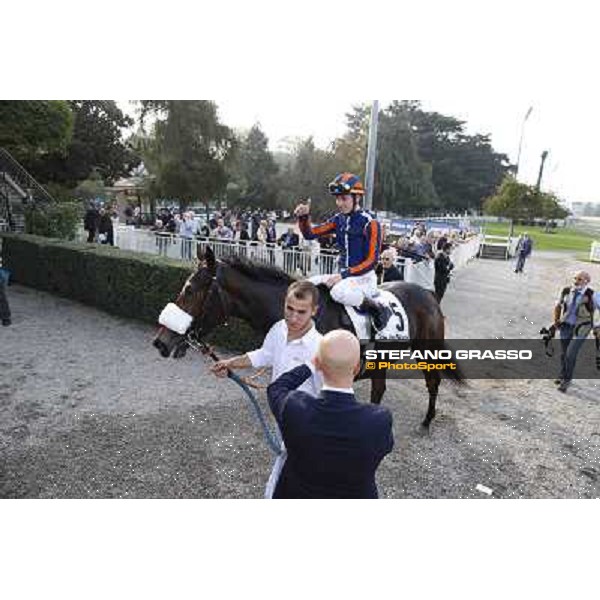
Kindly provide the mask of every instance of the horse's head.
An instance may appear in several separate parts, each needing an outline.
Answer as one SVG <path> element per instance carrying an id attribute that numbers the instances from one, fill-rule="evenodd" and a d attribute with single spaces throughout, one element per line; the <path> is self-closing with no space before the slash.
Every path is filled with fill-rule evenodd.
<path id="1" fill-rule="evenodd" d="M 220 324 L 226 321 L 228 312 L 226 292 L 219 286 L 218 273 L 219 266 L 210 247 L 203 252 L 198 247 L 198 268 L 187 280 L 174 303 L 167 305 L 161 314 L 160 321 L 161 327 L 153 343 L 164 358 L 169 357 L 174 349 L 173 358 L 179 358 L 184 356 L 187 348 L 186 338 L 191 332 L 197 336 L 206 335 Z"/>

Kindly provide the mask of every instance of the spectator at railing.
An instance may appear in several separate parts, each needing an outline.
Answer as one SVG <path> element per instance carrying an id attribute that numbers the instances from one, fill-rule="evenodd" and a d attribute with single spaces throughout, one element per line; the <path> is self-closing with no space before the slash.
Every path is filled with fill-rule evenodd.
<path id="1" fill-rule="evenodd" d="M 247 230 L 246 226 L 241 220 L 237 220 L 235 224 L 235 228 L 233 232 L 233 241 L 237 242 L 241 245 L 246 245 L 249 240 L 250 242 L 250 236 Z"/>
<path id="2" fill-rule="evenodd" d="M 231 242 L 234 236 L 232 230 L 224 224 L 224 219 L 220 217 L 217 221 L 217 226 L 211 232 L 210 237 L 218 241 Z"/>
<path id="3" fill-rule="evenodd" d="M 276 244 L 277 241 L 277 237 L 275 223 L 272 219 L 268 219 L 267 222 L 267 243 L 270 244 Z"/>
<path id="4" fill-rule="evenodd" d="M 433 247 L 433 233 L 429 233 L 424 236 L 422 234 L 420 238 L 420 243 L 416 245 L 415 250 L 418 254 L 424 257 L 424 258 L 431 259 L 435 258 Z"/>
<path id="5" fill-rule="evenodd" d="M 210 229 L 207 223 L 204 223 L 200 228 L 198 232 L 198 234 L 200 237 L 208 239 L 210 236 Z"/>
<path id="6" fill-rule="evenodd" d="M 244 257 L 247 256 L 247 249 L 246 247 L 250 240 L 250 237 L 245 224 L 241 220 L 237 220 L 235 224 L 235 228 L 233 234 L 233 241 L 237 243 L 239 248 L 239 254 Z"/>
<path id="7" fill-rule="evenodd" d="M 258 228 L 256 232 L 256 241 L 261 245 L 265 245 L 267 241 L 268 236 L 267 231 L 267 220 L 261 220 Z"/>
<path id="8" fill-rule="evenodd" d="M 102 244 L 114 246 L 114 237 L 113 224 L 110 213 L 104 206 L 100 210 L 100 216 L 98 226 L 98 241 Z"/>
<path id="9" fill-rule="evenodd" d="M 168 208 L 164 207 L 160 209 L 158 218 L 162 224 L 162 230 L 171 233 L 175 233 L 176 229 L 176 224 L 174 216 Z"/>
<path id="10" fill-rule="evenodd" d="M 220 213 L 218 212 L 217 212 L 209 219 L 208 224 L 210 231 L 211 231 L 215 230 L 218 226 L 218 221 L 221 217 Z"/>
<path id="11" fill-rule="evenodd" d="M 178 232 L 181 238 L 181 257 L 185 260 L 192 260 L 192 242 L 197 232 L 197 225 L 193 217 L 193 212 L 185 212 L 181 219 Z"/>
<path id="12" fill-rule="evenodd" d="M 274 265 L 275 263 L 275 256 L 274 249 L 277 242 L 277 237 L 275 225 L 274 221 L 271 219 L 267 219 L 266 236 L 266 240 L 268 260 L 269 264 Z"/>
<path id="13" fill-rule="evenodd" d="M 289 227 L 286 233 L 282 234 L 279 240 L 280 245 L 283 250 L 284 260 L 284 270 L 289 273 L 293 273 L 298 267 L 298 259 L 299 235 L 295 232 L 293 227 Z"/>
<path id="14" fill-rule="evenodd" d="M 258 241 L 258 231 L 260 227 L 260 220 L 261 222 L 260 216 L 257 212 L 253 212 L 251 216 L 250 221 L 250 235 L 252 241 Z"/>
<path id="15" fill-rule="evenodd" d="M 164 224 L 161 219 L 156 219 L 154 225 L 150 227 L 150 231 L 154 231 L 156 238 L 156 242 L 157 252 L 159 255 L 166 256 L 167 248 L 170 238 L 169 232 L 165 231 Z"/>

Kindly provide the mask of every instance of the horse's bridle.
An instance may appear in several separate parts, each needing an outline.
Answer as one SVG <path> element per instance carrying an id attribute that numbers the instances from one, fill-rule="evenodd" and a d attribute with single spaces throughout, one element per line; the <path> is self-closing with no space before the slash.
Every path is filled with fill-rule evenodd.
<path id="1" fill-rule="evenodd" d="M 204 344 L 201 338 L 202 330 L 198 328 L 198 323 L 202 323 L 206 315 L 208 302 L 211 297 L 216 293 L 218 297 L 218 306 L 220 306 L 225 317 L 224 321 L 225 325 L 230 315 L 231 303 L 227 295 L 219 283 L 219 273 L 217 272 L 212 276 L 212 280 L 205 297 L 203 308 L 199 316 L 193 319 L 190 329 L 186 335 L 186 339 L 190 339 L 194 342 Z"/>

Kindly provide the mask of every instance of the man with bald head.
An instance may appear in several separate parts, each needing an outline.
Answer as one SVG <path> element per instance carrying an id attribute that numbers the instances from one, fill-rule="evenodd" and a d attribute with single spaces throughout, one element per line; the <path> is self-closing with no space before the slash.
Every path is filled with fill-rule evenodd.
<path id="1" fill-rule="evenodd" d="M 393 448 L 392 417 L 388 409 L 377 405 L 359 403 L 354 396 L 353 382 L 360 369 L 360 345 L 358 339 L 348 331 L 336 330 L 325 335 L 312 362 L 301 365 L 282 375 L 267 388 L 269 404 L 281 431 L 288 455 L 272 498 L 378 498 L 374 473 L 381 461 Z M 315 369 L 321 373 L 324 384 L 318 398 L 296 389 L 311 376 Z"/>
<path id="2" fill-rule="evenodd" d="M 571 383 L 579 350 L 592 329 L 596 338 L 600 338 L 600 321 L 594 314 L 600 309 L 597 298 L 590 286 L 591 276 L 587 271 L 579 271 L 574 274 L 572 286 L 563 288 L 554 309 L 554 325 L 560 334 L 562 352 L 561 357 L 561 370 L 559 376 L 555 381 L 560 392 L 566 392 Z"/>

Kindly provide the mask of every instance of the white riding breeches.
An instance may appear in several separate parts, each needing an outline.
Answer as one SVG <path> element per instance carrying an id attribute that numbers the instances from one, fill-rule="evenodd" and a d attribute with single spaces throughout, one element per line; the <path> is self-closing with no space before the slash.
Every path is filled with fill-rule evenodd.
<path id="1" fill-rule="evenodd" d="M 379 294 L 377 286 L 377 278 L 374 270 L 363 275 L 347 277 L 339 282 L 331 288 L 331 297 L 335 301 L 348 306 L 359 306 L 365 297 L 372 298 Z M 319 275 L 308 278 L 315 286 L 325 282 L 333 276 L 331 275 Z"/>

